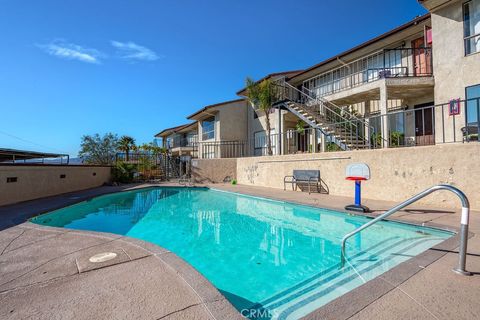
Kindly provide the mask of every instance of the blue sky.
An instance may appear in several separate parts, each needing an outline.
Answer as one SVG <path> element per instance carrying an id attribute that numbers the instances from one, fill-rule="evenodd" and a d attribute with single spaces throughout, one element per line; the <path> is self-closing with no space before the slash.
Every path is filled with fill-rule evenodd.
<path id="1" fill-rule="evenodd" d="M 0 147 L 5 147 L 68 153 L 76 157 L 82 135 L 111 132 L 133 136 L 140 143 L 152 141 L 153 135 L 162 129 L 187 122 L 184 117 L 206 105 L 237 98 L 235 92 L 242 87 L 246 76 L 259 78 L 269 73 L 308 67 L 410 20 L 426 11 L 414 0 L 323 0 L 298 0 L 294 1 L 272 0 L 104 0 L 100 1 L 32 0 L 28 1 L 0 0 L 0 28 L 1 32 L 0 73 Z"/>

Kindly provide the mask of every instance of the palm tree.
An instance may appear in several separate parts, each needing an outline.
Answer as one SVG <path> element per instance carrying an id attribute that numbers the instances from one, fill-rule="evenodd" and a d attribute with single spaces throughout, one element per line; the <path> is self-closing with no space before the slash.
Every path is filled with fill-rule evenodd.
<path id="1" fill-rule="evenodd" d="M 139 149 L 143 151 L 145 152 L 143 153 L 149 154 L 153 151 L 152 150 L 153 145 L 149 143 L 143 143 L 143 144 L 139 146 Z"/>
<path id="2" fill-rule="evenodd" d="M 129 154 L 132 149 L 135 149 L 135 139 L 129 136 L 122 136 L 119 141 L 118 144 L 118 149 L 121 151 L 125 152 L 126 156 L 126 161 L 129 161 Z"/>
<path id="3" fill-rule="evenodd" d="M 263 81 L 259 82 L 254 81 L 252 78 L 246 77 L 246 95 L 248 100 L 252 105 L 255 108 L 265 113 L 266 120 L 267 138 L 267 151 L 268 155 L 272 155 L 271 127 L 270 120 L 270 114 L 273 108 L 273 103 L 275 102 L 276 94 L 276 88 L 274 83 L 269 79 L 264 79 Z"/>

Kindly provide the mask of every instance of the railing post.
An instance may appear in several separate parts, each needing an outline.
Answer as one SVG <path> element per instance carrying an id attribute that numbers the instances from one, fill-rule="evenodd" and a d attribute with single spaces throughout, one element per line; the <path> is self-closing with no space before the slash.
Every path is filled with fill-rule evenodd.
<path id="1" fill-rule="evenodd" d="M 473 273 L 466 271 L 466 259 L 467 251 L 468 235 L 469 215 L 469 211 L 470 211 L 468 203 L 466 207 L 465 204 L 462 208 L 461 219 L 460 240 L 459 251 L 459 258 L 458 267 L 452 270 L 456 273 L 463 275 L 471 276 Z"/>

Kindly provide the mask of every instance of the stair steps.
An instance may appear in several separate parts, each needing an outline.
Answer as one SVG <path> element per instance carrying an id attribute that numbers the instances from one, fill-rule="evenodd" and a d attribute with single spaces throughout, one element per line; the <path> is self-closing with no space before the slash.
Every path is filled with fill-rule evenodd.
<path id="1" fill-rule="evenodd" d="M 335 263 L 329 268 L 289 289 L 288 289 L 258 303 L 259 308 L 264 309 L 268 309 L 273 316 L 273 319 L 297 319 L 302 317 L 314 310 L 385 272 L 392 267 L 392 262 L 402 256 L 407 256 L 420 247 L 425 246 L 425 238 L 420 236 L 412 239 L 404 239 L 397 237 L 392 237 L 348 257 L 349 262 L 345 268 L 341 269 L 339 263 Z"/>

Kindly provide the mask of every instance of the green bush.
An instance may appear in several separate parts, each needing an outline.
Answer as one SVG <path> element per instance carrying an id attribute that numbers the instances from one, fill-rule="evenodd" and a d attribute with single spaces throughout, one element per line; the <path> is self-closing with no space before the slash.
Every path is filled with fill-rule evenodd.
<path id="1" fill-rule="evenodd" d="M 342 150 L 338 145 L 333 142 L 328 142 L 326 145 L 326 151 L 329 152 L 342 151 Z"/>
<path id="2" fill-rule="evenodd" d="M 232 185 L 237 185 L 237 180 L 236 179 L 232 179 L 231 182 Z"/>
<path id="3" fill-rule="evenodd" d="M 397 131 L 393 131 L 391 132 L 390 133 L 390 147 L 396 147 L 404 145 L 404 133 Z"/>
<path id="4" fill-rule="evenodd" d="M 114 182 L 125 183 L 129 183 L 133 182 L 134 178 L 135 169 L 135 165 L 128 163 L 119 161 L 116 164 L 113 168 L 113 180 Z"/>
<path id="5" fill-rule="evenodd" d="M 382 146 L 382 137 L 381 133 L 373 133 L 371 136 L 371 145 L 376 148 L 381 148 Z"/>

